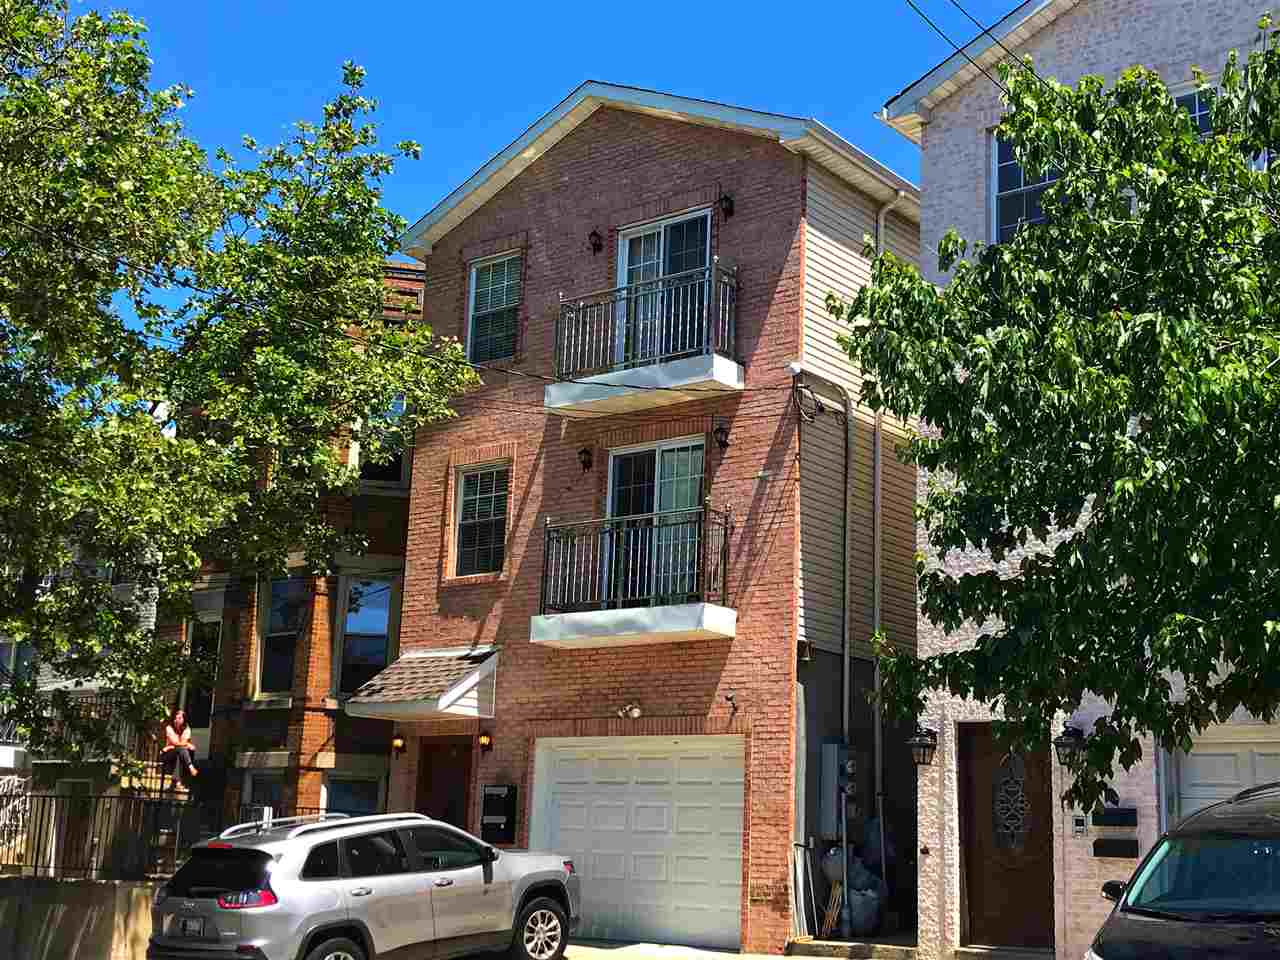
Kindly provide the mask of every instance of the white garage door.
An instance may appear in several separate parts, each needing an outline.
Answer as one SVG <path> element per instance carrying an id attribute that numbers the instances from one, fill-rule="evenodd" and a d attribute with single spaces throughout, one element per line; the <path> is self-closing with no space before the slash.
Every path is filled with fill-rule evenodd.
<path id="1" fill-rule="evenodd" d="M 534 846 L 572 856 L 582 876 L 583 920 L 578 935 L 587 938 L 668 942 L 736 949 L 740 941 L 744 764 L 744 745 L 741 737 L 623 737 L 580 739 L 542 739 L 537 743 L 532 832 Z"/>
<path id="2" fill-rule="evenodd" d="M 1210 727 L 1196 740 L 1190 753 L 1180 757 L 1178 779 L 1179 815 L 1185 817 L 1210 804 L 1230 797 L 1241 790 L 1264 783 L 1280 781 L 1280 727 L 1273 725 L 1240 723 Z"/>

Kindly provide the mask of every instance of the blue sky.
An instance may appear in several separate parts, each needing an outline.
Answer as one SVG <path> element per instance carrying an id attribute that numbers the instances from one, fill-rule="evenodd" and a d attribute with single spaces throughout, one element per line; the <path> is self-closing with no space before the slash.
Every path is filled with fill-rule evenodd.
<path id="1" fill-rule="evenodd" d="M 350 58 L 368 68 L 367 93 L 380 100 L 379 129 L 385 143 L 411 137 L 423 145 L 422 160 L 402 162 L 387 184 L 386 204 L 412 222 L 586 78 L 618 82 L 764 110 L 817 118 L 913 181 L 919 181 L 916 147 L 871 116 L 885 100 L 952 51 L 900 0 L 848 0 L 842 3 L 774 6 L 731 3 L 650 3 L 619 7 L 604 3 L 437 3 L 405 4 L 215 0 L 116 0 L 149 24 L 156 85 L 184 81 L 197 92 L 184 114 L 189 133 L 208 149 L 236 146 L 245 132 L 265 143 L 279 141 L 295 119 L 317 117 L 322 102 L 338 88 L 341 61 Z M 962 42 L 977 32 L 947 0 L 916 0 L 952 37 Z M 1010 10 L 1016 0 L 963 0 L 968 12 L 988 24 Z"/>

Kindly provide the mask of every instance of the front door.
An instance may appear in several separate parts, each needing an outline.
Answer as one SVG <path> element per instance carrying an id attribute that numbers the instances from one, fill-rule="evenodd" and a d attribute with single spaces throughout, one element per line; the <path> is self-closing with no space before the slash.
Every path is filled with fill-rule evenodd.
<path id="1" fill-rule="evenodd" d="M 708 285 L 703 274 L 710 258 L 710 214 L 705 211 L 666 222 L 648 225 L 624 233 L 619 253 L 619 284 L 628 288 L 620 315 L 614 360 L 629 366 L 675 359 L 702 351 L 705 345 L 704 310 Z"/>
<path id="2" fill-rule="evenodd" d="M 464 829 L 467 825 L 470 792 L 472 757 L 472 742 L 470 737 L 440 737 L 421 739 L 417 799 L 417 811 Z"/>
<path id="3" fill-rule="evenodd" d="M 1051 948 L 1053 942 L 1052 801 L 1048 753 L 1020 754 L 1011 752 L 994 738 L 991 724 L 975 723 L 960 725 L 959 764 L 962 836 L 968 927 L 965 943 L 985 946 Z"/>

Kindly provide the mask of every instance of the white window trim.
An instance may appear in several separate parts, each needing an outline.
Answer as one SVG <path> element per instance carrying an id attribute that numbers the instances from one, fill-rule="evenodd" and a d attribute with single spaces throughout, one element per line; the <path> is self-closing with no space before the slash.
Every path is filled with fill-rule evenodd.
<path id="1" fill-rule="evenodd" d="M 651 450 L 655 451 L 655 455 L 664 448 L 685 446 L 696 443 L 703 444 L 703 491 L 705 499 L 710 478 L 707 473 L 706 449 L 707 445 L 706 436 L 702 434 L 696 434 L 681 437 L 624 446 L 609 449 L 606 501 L 606 517 L 612 518 L 614 505 L 614 476 L 613 461 L 615 456 Z M 655 484 L 658 479 L 655 472 Z"/>
<path id="2" fill-rule="evenodd" d="M 706 246 L 706 262 L 711 265 L 712 235 L 712 209 L 709 205 L 690 208 L 682 212 L 655 220 L 629 225 L 618 232 L 616 263 L 617 265 L 617 287 L 626 286 L 628 241 L 636 236 L 662 229 L 669 225 L 693 219 L 700 215 L 707 219 Z M 665 249 L 660 249 L 659 256 L 660 271 L 665 263 Z M 666 276 L 663 272 L 658 276 Z"/>
<path id="3" fill-rule="evenodd" d="M 399 655 L 399 638 L 404 579 L 403 574 L 366 573 L 357 570 L 344 573 L 340 578 L 338 615 L 335 622 L 331 663 L 331 695 L 336 698 L 351 695 L 340 691 L 342 666 L 345 643 L 345 625 L 352 581 L 359 580 L 384 580 L 391 584 L 389 603 L 387 662 L 388 667 Z"/>
<path id="4" fill-rule="evenodd" d="M 449 563 L 448 567 L 454 578 L 467 579 L 473 577 L 488 577 L 505 575 L 507 571 L 508 554 L 507 550 L 510 528 L 513 463 L 510 457 L 492 461 L 464 465 L 456 467 L 453 475 L 454 492 L 452 508 L 452 532 Z M 489 571 L 464 575 L 458 572 L 458 555 L 461 531 L 463 498 L 463 479 L 466 474 L 483 472 L 504 466 L 508 472 L 507 512 L 504 516 L 504 547 L 502 568 L 496 571 Z"/>
<path id="5" fill-rule="evenodd" d="M 322 777 L 320 796 L 320 808 L 327 812 L 329 808 L 329 785 L 331 781 L 355 781 L 375 783 L 377 786 L 378 808 L 386 811 L 387 789 L 386 777 L 353 773 L 326 771 Z"/>
<path id="6" fill-rule="evenodd" d="M 987 138 L 989 154 L 988 224 L 989 240 L 990 245 L 999 245 L 998 205 L 1000 196 L 998 175 L 999 169 L 999 145 L 995 127 L 988 130 Z M 1025 192 L 1031 188 L 1024 187 L 1018 192 Z"/>
<path id="7" fill-rule="evenodd" d="M 515 257 L 521 257 L 521 293 L 520 306 L 524 301 L 524 272 L 526 267 L 523 249 L 511 249 L 504 252 L 473 260 L 468 263 L 468 283 L 465 339 L 466 357 L 469 362 L 494 363 L 514 359 L 514 354 L 510 357 L 475 362 L 472 357 L 472 342 L 473 320 L 476 291 L 476 270 L 481 267 Z M 517 323 L 519 314 L 517 304 Z"/>
<path id="8" fill-rule="evenodd" d="M 262 666 L 269 626 L 271 587 L 276 580 L 294 578 L 291 571 L 284 577 L 257 577 L 257 599 L 258 619 L 256 633 L 256 651 L 253 676 L 253 684 L 254 700 L 261 701 L 281 700 L 292 697 L 292 678 L 289 690 L 268 692 L 262 691 Z M 297 673 L 297 642 L 295 639 L 294 658 L 294 673 Z M 314 592 L 311 601 L 314 603 Z"/>

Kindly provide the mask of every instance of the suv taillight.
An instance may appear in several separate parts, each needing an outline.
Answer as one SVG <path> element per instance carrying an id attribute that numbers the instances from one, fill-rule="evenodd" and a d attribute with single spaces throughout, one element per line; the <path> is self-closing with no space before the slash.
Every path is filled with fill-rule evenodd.
<path id="1" fill-rule="evenodd" d="M 217 903 L 220 908 L 229 910 L 271 906 L 278 903 L 278 899 L 269 887 L 257 889 L 224 894 L 217 898 Z"/>
<path id="2" fill-rule="evenodd" d="M 573 875 L 577 872 L 575 866 L 572 860 L 565 859 L 562 863 L 567 875 Z"/>

